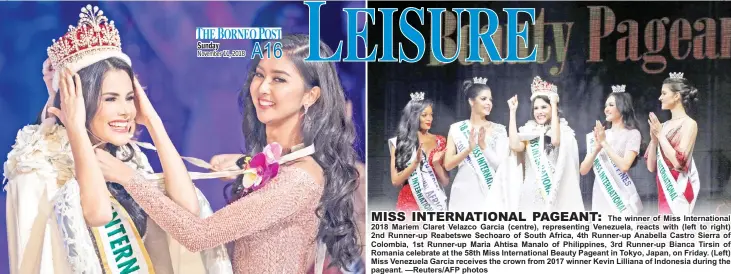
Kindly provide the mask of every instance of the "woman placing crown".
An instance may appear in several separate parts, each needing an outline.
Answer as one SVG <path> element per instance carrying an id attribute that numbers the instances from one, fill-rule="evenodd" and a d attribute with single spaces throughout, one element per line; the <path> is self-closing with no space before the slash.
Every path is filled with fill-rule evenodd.
<path id="1" fill-rule="evenodd" d="M 587 153 L 584 160 L 581 164 L 580 171 L 582 175 L 586 175 L 592 168 L 595 175 L 592 200 L 592 211 L 620 215 L 624 214 L 635 215 L 642 211 L 642 203 L 634 184 L 628 173 L 629 169 L 635 165 L 640 149 L 641 135 L 638 129 L 639 124 L 635 115 L 631 96 L 625 92 L 625 85 L 612 86 L 612 92 L 606 99 L 604 111 L 608 130 L 597 120 L 593 132 L 586 135 L 587 145 Z"/>
<path id="2" fill-rule="evenodd" d="M 322 273 L 324 268 L 334 267 L 349 271 L 357 266 L 361 252 L 353 209 L 353 196 L 358 186 L 358 171 L 356 165 L 356 152 L 352 145 L 355 139 L 354 127 L 345 110 L 345 97 L 334 63 L 305 62 L 312 41 L 308 35 L 294 34 L 281 37 L 282 55 L 279 59 L 266 54 L 254 59 L 250 65 L 246 82 L 241 94 L 244 113 L 243 131 L 248 151 L 259 153 L 246 164 L 245 171 L 254 171 L 236 181 L 244 188 L 234 187 L 234 201 L 205 219 L 198 218 L 166 196 L 137 171 L 127 168 L 115 158 L 103 153 L 99 160 L 110 174 L 114 175 L 154 220 L 177 241 L 191 251 L 204 250 L 230 242 L 234 243 L 233 267 L 235 273 L 306 273 L 309 267 L 315 263 L 316 273 Z M 332 56 L 332 50 L 320 40 L 316 50 L 322 55 Z M 323 265 L 328 254 L 332 264 Z M 222 165 L 223 170 L 231 165 Z"/>
<path id="3" fill-rule="evenodd" d="M 511 172 L 512 181 L 523 181 L 520 193 L 520 200 L 519 209 L 525 211 L 583 211 L 584 207 L 579 184 L 579 164 L 577 143 L 573 131 L 561 114 L 558 105 L 559 98 L 556 85 L 543 81 L 540 77 L 535 77 L 531 86 L 532 115 L 533 119 L 528 122 L 518 130 L 516 124 L 516 113 L 518 105 L 517 95 L 508 101 L 510 113 L 509 137 L 511 150 L 521 156 L 522 160 L 525 164 L 525 175 L 522 179 L 522 172 Z M 513 159 L 512 152 L 508 163 L 516 163 L 518 159 Z"/>
<path id="4" fill-rule="evenodd" d="M 683 73 L 670 73 L 670 77 L 664 80 L 659 98 L 663 110 L 671 110 L 671 119 L 661 124 L 654 113 L 650 113 L 649 120 L 651 140 L 645 155 L 649 172 L 657 172 L 656 179 L 658 190 L 658 214 L 691 215 L 698 196 L 700 185 L 698 173 L 692 156 L 698 130 L 697 123 L 685 111 L 697 101 L 698 90 L 687 80 L 683 77 Z"/>
<path id="5" fill-rule="evenodd" d="M 51 96 L 40 117 L 41 124 L 25 126 L 19 133 L 4 168 L 8 183 L 7 216 L 10 263 L 11 273 L 172 273 L 172 255 L 167 240 L 167 236 L 117 181 L 110 179 L 96 160 L 95 147 L 120 158 L 127 167 L 148 174 L 153 172 L 149 162 L 132 138 L 137 123 L 146 126 L 156 144 L 164 169 L 164 184 L 158 187 L 188 211 L 203 218 L 212 212 L 208 203 L 192 183 L 186 169 L 165 130 L 159 117 L 133 74 L 129 57 L 122 52 L 119 34 L 113 22 L 108 22 L 97 7 L 88 6 L 82 9 L 78 26 L 69 28 L 69 32 L 48 48 L 50 64 L 53 68 L 53 75 L 43 75 L 50 85 Z M 202 253 L 207 273 L 231 273 L 231 266 L 224 247 L 220 246 Z M 44 68 L 45 73 L 50 74 L 52 70 Z M 52 113 L 49 119 L 46 112 Z"/>
<path id="6" fill-rule="evenodd" d="M 448 171 L 458 166 L 460 166 L 451 190 L 449 209 L 455 211 L 492 210 L 498 210 L 504 207 L 506 197 L 502 197 L 496 185 L 505 180 L 498 180 L 496 172 L 509 153 L 506 126 L 489 121 L 488 118 L 493 106 L 491 89 L 487 84 L 487 78 L 476 77 L 463 83 L 463 91 L 467 97 L 471 112 L 469 119 L 452 124 L 449 131 L 445 159 L 445 167 Z"/>
<path id="7" fill-rule="evenodd" d="M 396 209 L 405 212 L 424 210 L 425 211 L 442 211 L 447 210 L 447 198 L 442 187 L 449 183 L 449 177 L 443 166 L 444 149 L 446 144 L 445 137 L 429 133 L 433 120 L 433 104 L 431 100 L 425 99 L 423 92 L 411 93 L 411 99 L 403 109 L 397 131 L 397 136 L 388 140 L 391 156 L 391 180 L 393 185 L 401 188 L 397 201 Z"/>

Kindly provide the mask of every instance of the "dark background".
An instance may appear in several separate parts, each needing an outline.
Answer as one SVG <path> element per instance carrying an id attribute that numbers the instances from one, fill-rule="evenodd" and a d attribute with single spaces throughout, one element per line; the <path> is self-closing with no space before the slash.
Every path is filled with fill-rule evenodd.
<path id="1" fill-rule="evenodd" d="M 425 36 L 428 48 L 419 63 L 368 63 L 368 193 L 370 210 L 394 210 L 399 189 L 392 186 L 390 180 L 390 157 L 386 139 L 395 136 L 401 110 L 410 99 L 409 94 L 415 91 L 426 91 L 426 97 L 435 101 L 432 133 L 447 136 L 450 124 L 469 118 L 469 107 L 466 96 L 460 90 L 462 81 L 477 76 L 488 77 L 494 104 L 490 120 L 507 126 L 509 121 L 507 100 L 516 93 L 519 97 L 518 126 L 522 125 L 531 117 L 530 104 L 530 83 L 535 75 L 557 85 L 561 99 L 559 106 L 571 127 L 575 130 L 581 162 L 586 152 L 585 135 L 591 131 L 595 120 L 603 120 L 604 102 L 613 85 L 627 84 L 627 92 L 632 95 L 644 145 L 650 141 L 647 120 L 649 112 L 655 112 L 661 121 L 669 120 L 670 112 L 661 110 L 658 99 L 663 80 L 672 72 L 681 72 L 699 88 L 699 99 L 694 112 L 689 112 L 699 125 L 694 155 L 701 182 L 700 196 L 695 210 L 696 214 L 715 210 L 720 200 L 730 198 L 731 146 L 728 141 L 731 125 L 731 59 L 695 60 L 692 54 L 682 61 L 674 60 L 669 49 L 669 28 L 677 18 L 685 18 L 693 26 L 696 20 L 703 17 L 714 18 L 716 23 L 716 52 L 721 53 L 721 17 L 731 21 L 731 3 L 725 2 L 598 2 L 414 2 L 404 3 L 370 2 L 369 7 L 384 7 L 399 8 L 396 17 L 406 7 L 419 7 L 461 8 L 480 7 L 489 8 L 497 12 L 503 25 L 507 17 L 501 9 L 519 7 L 536 8 L 536 18 L 543 8 L 545 22 L 573 22 L 565 65 L 561 74 L 552 75 L 551 68 L 556 67 L 556 50 L 553 46 L 554 33 L 549 25 L 545 27 L 545 48 L 551 47 L 551 59 L 543 64 L 476 64 L 462 65 L 458 61 L 440 66 L 427 66 L 432 53 L 429 49 L 431 16 L 425 11 L 425 26 L 421 26 L 415 14 L 409 14 L 409 22 Z M 618 39 L 627 36 L 616 31 L 601 41 L 601 58 L 605 61 L 598 63 L 589 63 L 589 9 L 591 5 L 608 6 L 615 12 L 616 25 L 627 18 L 638 22 L 639 39 L 638 48 L 640 56 L 647 51 L 644 39 L 645 28 L 652 19 L 667 17 L 665 48 L 660 54 L 667 58 L 667 67 L 662 73 L 652 74 L 643 71 L 641 61 L 618 62 L 615 46 Z M 657 189 L 654 175 L 647 171 L 643 158 L 630 172 L 644 203 L 644 214 L 656 214 Z M 591 197 L 594 175 L 591 171 L 587 176 L 581 176 L 581 188 L 587 211 L 591 209 Z M 395 52 L 398 57 L 398 43 L 403 42 L 406 53 L 411 57 L 416 55 L 416 47 L 401 35 L 398 26 L 394 26 Z M 369 25 L 370 48 L 380 42 L 383 32 L 380 24 L 376 26 Z M 731 46 L 731 24 L 727 24 L 726 44 Z M 688 42 L 681 42 L 681 54 L 688 46 Z M 487 16 L 482 14 L 481 24 L 486 26 Z M 468 17 L 464 14 L 461 25 L 466 25 Z M 692 36 L 697 35 L 700 31 L 692 30 Z M 451 172 L 452 178 L 456 175 L 456 169 Z M 398 24 L 398 16 L 393 20 Z"/>

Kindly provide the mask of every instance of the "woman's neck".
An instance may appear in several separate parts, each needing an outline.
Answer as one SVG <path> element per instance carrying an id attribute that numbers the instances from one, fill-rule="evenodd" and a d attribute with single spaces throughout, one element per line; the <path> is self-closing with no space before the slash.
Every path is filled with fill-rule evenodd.
<path id="1" fill-rule="evenodd" d="M 486 118 L 486 116 L 481 115 L 474 112 L 472 112 L 470 116 L 470 123 L 473 125 L 477 125 L 479 126 L 487 124 L 489 122 Z"/>
<path id="2" fill-rule="evenodd" d="M 614 121 L 612 121 L 612 129 L 626 129 L 625 124 L 622 118 L 621 117 Z"/>
<path id="3" fill-rule="evenodd" d="M 679 119 L 684 118 L 688 116 L 683 107 L 682 104 L 678 103 L 670 110 L 671 112 L 671 119 Z"/>
<path id="4" fill-rule="evenodd" d="M 303 142 L 303 138 L 301 135 L 301 120 L 295 117 L 291 118 L 278 123 L 265 124 L 266 139 L 268 144 L 275 142 L 279 144 L 284 148 L 291 148 Z"/>

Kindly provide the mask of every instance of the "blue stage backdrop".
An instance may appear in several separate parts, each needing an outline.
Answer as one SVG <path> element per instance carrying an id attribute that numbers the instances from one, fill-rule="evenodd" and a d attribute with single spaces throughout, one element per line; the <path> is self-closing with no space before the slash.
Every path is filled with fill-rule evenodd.
<path id="1" fill-rule="evenodd" d="M 64 35 L 70 25 L 77 25 L 80 9 L 87 4 L 99 6 L 120 31 L 123 49 L 131 58 L 142 85 L 147 87 L 149 97 L 162 118 L 168 132 L 181 155 L 207 159 L 218 153 L 234 153 L 242 151 L 244 144 L 241 128 L 241 111 L 237 102 L 239 92 L 245 81 L 249 58 L 196 58 L 195 27 L 281 27 L 284 33 L 308 33 L 308 8 L 301 2 L 45 2 L 0 2 L 0 34 L 5 40 L 0 46 L 0 160 L 4 163 L 14 141 L 17 130 L 34 121 L 46 100 L 47 94 L 41 74 L 42 64 L 47 57 L 46 50 L 52 40 Z M 357 151 L 364 160 L 364 123 L 365 63 L 341 63 L 338 68 L 347 96 L 353 104 L 353 116 L 358 132 Z M 321 26 L 322 39 L 335 49 L 339 41 L 346 40 L 346 18 L 342 8 L 366 6 L 364 1 L 351 2 L 329 2 L 321 8 L 323 20 Z M 195 181 L 217 210 L 225 204 L 222 193 L 225 183 L 217 180 Z M 2 226 L 0 233 L 0 273 L 8 273 L 5 209 L 0 211 Z M 227 49 L 245 49 L 250 52 L 253 41 L 243 40 L 220 40 Z M 147 153 L 156 172 L 161 170 L 157 154 Z M 1 192 L 0 203 L 5 208 L 5 193 Z M 141 140 L 150 142 L 149 137 L 144 133 Z"/>

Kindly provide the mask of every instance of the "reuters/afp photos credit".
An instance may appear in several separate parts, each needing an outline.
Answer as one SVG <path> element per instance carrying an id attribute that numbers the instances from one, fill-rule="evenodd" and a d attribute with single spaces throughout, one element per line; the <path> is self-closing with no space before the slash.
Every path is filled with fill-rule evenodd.
<path id="1" fill-rule="evenodd" d="M 445 2 L 400 2 L 368 1 L 367 46 L 358 57 L 368 62 L 368 223 L 367 266 L 370 273 L 566 273 L 574 271 L 603 271 L 633 273 L 683 273 L 687 271 L 725 273 L 731 270 L 731 147 L 722 140 L 731 125 L 729 107 L 731 80 L 731 5 L 724 2 Z"/>

